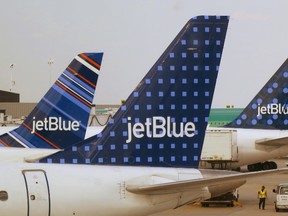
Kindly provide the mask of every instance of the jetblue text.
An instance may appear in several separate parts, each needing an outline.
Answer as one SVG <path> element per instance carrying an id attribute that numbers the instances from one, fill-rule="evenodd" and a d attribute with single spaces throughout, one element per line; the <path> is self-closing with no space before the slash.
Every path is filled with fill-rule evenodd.
<path id="1" fill-rule="evenodd" d="M 265 114 L 286 114 L 284 115 L 288 114 L 288 109 L 287 104 L 282 105 L 281 103 L 275 104 L 277 103 L 271 103 L 273 104 L 269 104 L 266 106 L 260 106 L 262 105 L 258 104 L 258 109 L 257 116 Z"/>
<path id="2" fill-rule="evenodd" d="M 45 118 L 42 120 L 35 121 L 35 117 L 33 117 L 32 128 L 32 129 L 31 133 L 35 133 L 37 131 L 43 131 L 41 130 L 50 131 L 58 131 L 56 130 L 63 131 L 78 131 L 80 127 L 80 122 L 78 121 L 66 121 L 61 119 L 63 118 L 59 117 L 60 118 L 55 117 L 51 117 Z"/>
<path id="3" fill-rule="evenodd" d="M 169 137 L 176 137 L 174 138 L 187 136 L 188 137 L 193 137 L 195 134 L 195 124 L 192 122 L 181 122 L 179 123 L 175 122 L 171 122 L 171 117 L 164 118 L 164 117 L 159 116 L 155 116 L 151 118 L 146 118 L 146 121 L 143 123 L 138 122 L 133 124 L 131 121 L 131 117 L 127 117 L 128 123 L 128 137 L 126 141 L 126 143 L 130 143 L 132 139 L 132 137 L 139 138 L 146 136 L 150 138 L 161 138 L 166 136 Z"/>

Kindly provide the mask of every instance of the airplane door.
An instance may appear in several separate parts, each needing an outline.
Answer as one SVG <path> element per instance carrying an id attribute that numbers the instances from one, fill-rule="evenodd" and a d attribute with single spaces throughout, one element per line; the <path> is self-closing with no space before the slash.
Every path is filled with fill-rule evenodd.
<path id="1" fill-rule="evenodd" d="M 23 173 L 26 185 L 27 195 L 28 212 L 27 216 L 50 216 L 50 196 L 48 182 L 46 175 L 46 173 L 42 170 L 24 170 Z"/>

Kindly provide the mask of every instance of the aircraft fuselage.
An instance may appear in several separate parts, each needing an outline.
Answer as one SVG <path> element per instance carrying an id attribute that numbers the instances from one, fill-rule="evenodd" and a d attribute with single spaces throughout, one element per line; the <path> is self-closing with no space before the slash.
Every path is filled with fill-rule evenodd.
<path id="1" fill-rule="evenodd" d="M 210 198 L 211 194 L 208 187 L 201 188 L 188 192 L 182 192 L 170 194 L 154 195 L 142 195 L 131 193 L 126 190 L 126 185 L 150 184 L 165 183 L 193 179 L 202 178 L 201 171 L 194 169 L 190 169 L 138 167 L 127 167 L 105 166 L 88 165 L 46 164 L 13 163 L 9 164 L 1 164 L 0 167 L 1 178 L 0 183 L 0 216 L 22 215 L 27 216 L 73 215 L 98 216 L 122 216 L 148 215 L 157 212 L 178 207 L 187 203 L 202 199 Z M 220 193 L 224 192 L 228 189 L 221 189 Z"/>

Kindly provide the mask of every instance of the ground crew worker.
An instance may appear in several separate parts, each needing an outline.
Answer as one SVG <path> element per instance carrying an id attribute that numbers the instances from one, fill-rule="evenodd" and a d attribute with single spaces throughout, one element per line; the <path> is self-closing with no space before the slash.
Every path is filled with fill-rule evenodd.
<path id="1" fill-rule="evenodd" d="M 267 193 L 265 187 L 266 186 L 262 186 L 262 188 L 258 191 L 259 205 L 259 209 L 261 209 L 261 204 L 262 206 L 263 211 L 265 208 L 265 202 L 267 197 Z"/>

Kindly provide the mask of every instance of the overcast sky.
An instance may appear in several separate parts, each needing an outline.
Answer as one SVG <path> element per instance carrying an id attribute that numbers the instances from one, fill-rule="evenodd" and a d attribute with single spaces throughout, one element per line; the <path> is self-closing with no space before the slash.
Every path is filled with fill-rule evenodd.
<path id="1" fill-rule="evenodd" d="M 0 89 L 9 91 L 11 71 L 9 67 L 13 62 L 12 76 L 16 83 L 11 91 L 19 93 L 21 102 L 38 102 L 50 86 L 50 74 L 54 82 L 60 74 L 77 54 L 83 52 L 105 52 L 94 104 L 119 104 L 121 99 L 125 99 L 136 86 L 188 20 L 192 17 L 199 15 L 230 15 L 230 20 L 216 88 L 212 107 L 223 107 L 230 103 L 237 107 L 244 107 L 268 80 L 285 60 L 288 56 L 288 30 L 287 26 L 288 16 L 288 0 L 282 0 L 155 0 L 80 0 L 6 0 L 0 0 L 1 5 L 0 12 L 0 71 L 1 75 L 0 84 Z M 48 62 L 50 58 L 54 60 L 50 72 Z"/>

